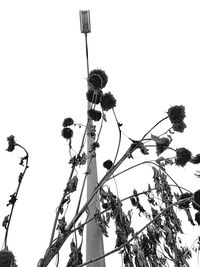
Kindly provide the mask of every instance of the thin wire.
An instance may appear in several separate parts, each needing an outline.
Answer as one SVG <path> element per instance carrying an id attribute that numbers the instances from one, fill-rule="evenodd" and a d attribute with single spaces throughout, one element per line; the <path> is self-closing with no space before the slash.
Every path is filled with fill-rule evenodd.
<path id="1" fill-rule="evenodd" d="M 87 36 L 87 32 L 85 35 L 85 41 L 86 49 L 86 53 L 87 67 L 87 75 L 89 75 L 89 60 L 88 47 Z"/>

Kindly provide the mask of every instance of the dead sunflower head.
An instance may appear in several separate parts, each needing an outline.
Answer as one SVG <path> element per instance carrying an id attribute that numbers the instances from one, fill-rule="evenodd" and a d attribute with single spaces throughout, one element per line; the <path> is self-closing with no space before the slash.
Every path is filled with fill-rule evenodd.
<path id="1" fill-rule="evenodd" d="M 9 267 L 13 266 L 13 267 L 17 266 L 15 261 L 15 257 L 13 253 L 7 249 L 3 249 L 5 250 L 1 250 L 0 253 L 0 266 L 5 267 Z"/>
<path id="2" fill-rule="evenodd" d="M 110 93 L 106 93 L 102 96 L 101 101 L 101 106 L 104 111 L 108 111 L 110 109 L 114 108 L 116 105 L 116 100 L 113 95 L 109 92 Z"/>
<path id="3" fill-rule="evenodd" d="M 61 135 L 66 139 L 71 139 L 73 135 L 73 130 L 72 130 L 68 127 L 64 128 L 63 129 Z"/>
<path id="4" fill-rule="evenodd" d="M 73 125 L 74 122 L 72 118 L 65 118 L 63 122 L 63 127 L 67 127 Z"/>
<path id="5" fill-rule="evenodd" d="M 182 166 L 182 167 L 186 165 L 186 163 L 190 161 L 191 159 L 192 154 L 188 149 L 184 148 L 179 148 L 177 149 L 176 150 L 176 157 L 175 161 L 176 165 L 181 166 Z"/>
<path id="6" fill-rule="evenodd" d="M 89 117 L 93 120 L 95 121 L 99 121 L 101 118 L 101 112 L 94 109 L 89 109 L 88 112 Z"/>
<path id="7" fill-rule="evenodd" d="M 91 88 L 92 86 L 92 89 L 101 89 L 105 87 L 107 83 L 108 79 L 107 75 L 106 74 L 103 70 L 99 69 L 96 69 L 92 70 L 89 74 L 88 79 L 88 83 Z"/>
<path id="8" fill-rule="evenodd" d="M 101 98 L 103 94 L 102 90 L 98 90 L 97 92 L 97 90 L 89 89 L 86 94 L 86 95 L 88 102 L 96 104 L 99 104 L 101 100 Z"/>
<path id="9" fill-rule="evenodd" d="M 186 117 L 185 112 L 185 107 L 183 105 L 177 106 L 179 105 L 174 105 L 176 106 L 173 106 L 169 108 L 167 113 L 171 122 L 173 123 L 171 124 L 175 124 L 183 122 L 183 119 Z"/>
<path id="10" fill-rule="evenodd" d="M 15 137 L 13 135 L 9 135 L 11 136 L 7 137 L 8 145 L 7 151 L 12 152 L 15 148 L 16 142 L 15 141 Z"/>

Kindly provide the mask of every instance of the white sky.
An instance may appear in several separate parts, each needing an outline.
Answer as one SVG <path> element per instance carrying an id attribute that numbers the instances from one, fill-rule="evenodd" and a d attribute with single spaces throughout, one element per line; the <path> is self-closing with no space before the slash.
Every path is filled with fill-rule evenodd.
<path id="1" fill-rule="evenodd" d="M 1 127 L 0 138 L 0 221 L 10 212 L 6 207 L 9 197 L 16 189 L 18 173 L 22 171 L 18 166 L 18 158 L 24 155 L 18 150 L 12 153 L 5 152 L 7 145 L 6 138 L 11 134 L 15 135 L 18 142 L 26 147 L 30 155 L 30 167 L 24 179 L 11 224 L 8 243 L 16 256 L 20 267 L 35 266 L 47 248 L 56 208 L 60 200 L 69 172 L 68 157 L 68 147 L 65 141 L 60 135 L 63 119 L 70 116 L 77 122 L 85 124 L 87 105 L 85 99 L 86 87 L 86 70 L 84 36 L 80 33 L 79 10 L 90 9 L 92 32 L 88 37 L 89 45 L 90 69 L 101 68 L 106 71 L 109 81 L 104 91 L 111 91 L 118 101 L 116 111 L 119 121 L 123 123 L 123 131 L 134 139 L 139 139 L 152 125 L 165 116 L 170 105 L 185 105 L 187 130 L 182 134 L 177 134 L 174 138 L 177 145 L 191 149 L 194 154 L 200 152 L 199 129 L 199 117 L 200 109 L 198 93 L 200 86 L 199 74 L 200 70 L 200 1 L 173 0 L 163 1 L 118 1 L 114 0 L 88 1 L 37 1 L 0 1 L 0 123 Z M 101 147 L 105 146 L 99 157 L 100 167 L 105 158 L 105 153 L 110 159 L 114 156 L 117 139 L 116 130 L 111 111 L 101 139 Z M 180 182 L 183 176 L 183 184 L 192 190 L 199 189 L 199 180 L 192 175 L 198 167 L 175 171 Z M 118 185 L 121 194 L 130 194 L 135 185 L 130 189 L 129 183 L 124 182 Z M 148 177 L 138 173 L 141 183 L 144 188 L 151 178 L 151 171 Z M 0 241 L 3 242 L 4 232 L 3 227 L 0 231 Z M 61 251 L 68 257 L 69 251 L 67 246 Z M 66 266 L 66 260 L 60 263 L 60 267 Z M 115 266 L 121 266 L 121 261 L 115 261 Z M 82 131 L 77 129 L 75 138 Z M 100 175 L 106 171 L 99 170 Z M 55 266 L 54 260 L 50 266 Z"/>

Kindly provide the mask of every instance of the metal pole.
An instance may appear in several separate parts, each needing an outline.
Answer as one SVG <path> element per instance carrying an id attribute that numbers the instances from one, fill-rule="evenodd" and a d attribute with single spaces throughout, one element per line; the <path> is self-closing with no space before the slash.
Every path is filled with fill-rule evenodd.
<path id="1" fill-rule="evenodd" d="M 93 220 L 87 224 L 86 231 L 86 261 L 88 261 L 98 257 L 105 254 L 104 253 L 103 236 L 99 227 L 96 222 Z M 93 125 L 92 121 L 88 116 L 87 133 L 87 159 L 88 157 L 87 165 L 89 173 L 87 177 L 87 201 L 94 191 L 98 183 L 97 167 L 96 158 L 91 150 L 92 145 L 95 141 L 95 136 L 91 136 L 90 131 Z M 90 15 L 89 11 L 80 11 L 81 32 L 85 34 L 86 57 L 87 63 L 87 75 L 89 75 L 89 62 L 88 49 L 87 34 L 91 31 L 90 24 Z M 96 209 L 100 210 L 100 205 L 99 196 L 96 194 L 94 198 L 91 203 L 92 203 L 89 208 L 89 214 L 88 219 L 92 218 L 96 211 Z M 90 267 L 105 267 L 105 259 L 103 258 L 96 262 L 90 264 Z M 91 105 L 88 101 L 88 109 L 90 109 Z"/>

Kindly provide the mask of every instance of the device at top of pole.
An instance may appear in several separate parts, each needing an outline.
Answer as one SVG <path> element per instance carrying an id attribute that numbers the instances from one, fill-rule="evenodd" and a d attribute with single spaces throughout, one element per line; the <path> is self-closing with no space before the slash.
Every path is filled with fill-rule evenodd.
<path id="1" fill-rule="evenodd" d="M 81 10 L 79 11 L 80 19 L 80 23 L 81 33 L 82 33 L 86 34 L 91 32 L 90 16 L 90 11 L 88 10 Z"/>

